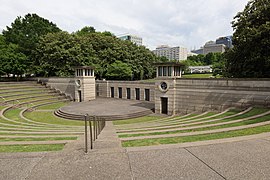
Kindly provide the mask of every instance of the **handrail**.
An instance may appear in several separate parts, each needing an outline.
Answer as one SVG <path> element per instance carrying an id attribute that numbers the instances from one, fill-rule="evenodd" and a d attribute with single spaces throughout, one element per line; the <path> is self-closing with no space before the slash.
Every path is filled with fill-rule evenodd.
<path id="1" fill-rule="evenodd" d="M 105 124 L 105 119 L 99 117 L 93 116 L 91 117 L 87 114 L 84 115 L 85 127 L 85 153 L 89 152 L 88 151 L 88 128 L 87 121 L 89 124 L 89 133 L 90 145 L 90 149 L 93 149 L 93 143 L 98 137 L 98 136 L 104 128 L 106 123 Z"/>

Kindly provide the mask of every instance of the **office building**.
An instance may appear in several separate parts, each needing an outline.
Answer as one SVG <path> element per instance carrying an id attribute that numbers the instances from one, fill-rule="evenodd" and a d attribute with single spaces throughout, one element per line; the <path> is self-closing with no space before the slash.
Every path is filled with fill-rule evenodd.
<path id="1" fill-rule="evenodd" d="M 136 44 L 137 45 L 141 46 L 142 44 L 142 38 L 134 35 L 128 34 L 124 34 L 126 35 L 122 35 L 118 36 L 119 39 L 124 40 L 130 41 Z"/>
<path id="2" fill-rule="evenodd" d="M 202 48 L 195 50 L 191 50 L 192 53 L 199 54 L 203 54 L 203 48 Z"/>
<path id="3" fill-rule="evenodd" d="M 165 57 L 170 60 L 175 60 L 179 61 L 182 60 L 186 60 L 187 58 L 187 48 L 178 46 L 176 47 L 170 47 L 166 45 L 163 45 L 158 47 L 157 46 L 156 50 L 153 50 L 153 53 L 158 56 L 161 57 Z"/>
<path id="4" fill-rule="evenodd" d="M 224 37 L 221 37 L 217 39 L 216 40 L 216 44 L 223 44 L 227 47 L 225 48 L 232 48 L 233 47 L 232 42 L 232 36 L 228 36 Z"/>
<path id="5" fill-rule="evenodd" d="M 225 51 L 226 46 L 223 44 L 216 44 L 216 42 L 212 41 L 210 41 L 206 43 L 203 47 L 203 54 L 205 55 L 209 53 L 215 53 L 217 52 L 224 53 Z"/>

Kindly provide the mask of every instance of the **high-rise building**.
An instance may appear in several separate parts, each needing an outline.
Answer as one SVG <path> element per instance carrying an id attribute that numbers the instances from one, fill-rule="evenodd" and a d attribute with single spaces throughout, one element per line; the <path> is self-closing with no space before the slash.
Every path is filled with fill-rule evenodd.
<path id="1" fill-rule="evenodd" d="M 199 54 L 203 54 L 203 48 L 199 48 L 201 49 L 191 50 L 192 53 Z"/>
<path id="2" fill-rule="evenodd" d="M 203 54 L 205 55 L 212 52 L 213 53 L 217 52 L 224 53 L 226 48 L 231 48 L 233 47 L 232 40 L 232 36 L 227 36 L 225 37 L 220 37 L 214 41 L 210 41 L 206 43 L 205 44 L 204 46 L 199 49 L 190 51 L 193 53 L 199 54 Z"/>
<path id="3" fill-rule="evenodd" d="M 163 56 L 164 57 L 168 58 L 170 60 L 175 60 L 179 61 L 182 60 L 186 60 L 187 58 L 187 48 L 178 46 L 176 47 L 170 47 L 166 45 L 162 45 L 162 46 L 157 47 L 156 50 L 153 50 L 153 53 L 158 56 L 161 57 Z"/>
<path id="4" fill-rule="evenodd" d="M 232 46 L 232 36 L 227 36 L 225 37 L 221 37 L 217 39 L 216 40 L 216 44 L 223 44 L 228 48 L 232 48 L 233 44 Z"/>
<path id="5" fill-rule="evenodd" d="M 225 50 L 226 46 L 223 44 L 217 44 L 213 41 L 210 41 L 206 43 L 203 47 L 203 54 L 205 55 L 212 52 L 213 53 L 218 52 L 222 53 L 226 51 Z"/>
<path id="6" fill-rule="evenodd" d="M 128 34 L 124 34 L 126 35 L 122 35 L 118 36 L 119 39 L 124 40 L 130 41 L 140 46 L 142 45 L 142 38 L 134 35 Z"/>

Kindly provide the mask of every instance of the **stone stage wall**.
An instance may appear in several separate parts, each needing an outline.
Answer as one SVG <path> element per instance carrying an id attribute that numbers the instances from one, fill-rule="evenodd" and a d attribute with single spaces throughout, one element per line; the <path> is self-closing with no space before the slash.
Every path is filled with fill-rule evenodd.
<path id="1" fill-rule="evenodd" d="M 270 79 L 261 79 L 257 80 L 247 79 L 246 80 L 240 79 L 200 79 L 177 79 L 175 84 L 176 92 L 176 97 L 175 101 L 176 105 L 176 112 L 199 111 L 216 110 L 221 111 L 229 107 L 238 107 L 242 108 L 250 106 L 270 106 Z"/>
<path id="2" fill-rule="evenodd" d="M 161 80 L 157 80 L 156 83 L 150 83 L 134 81 L 102 81 L 100 80 L 96 81 L 96 93 L 97 97 L 111 97 L 112 93 L 110 88 L 114 87 L 114 98 L 119 98 L 119 88 L 122 88 L 122 99 L 127 99 L 127 88 L 130 88 L 130 100 L 136 100 L 136 88 L 138 88 L 140 101 L 145 101 L 146 97 L 146 93 L 145 89 L 148 89 L 149 93 L 149 102 L 155 103 L 156 113 L 161 113 L 160 106 L 161 108 L 161 97 L 168 97 L 168 114 L 185 113 L 193 111 L 201 111 L 216 110 L 221 111 L 229 107 L 238 107 L 242 108 L 250 106 L 270 106 L 270 79 L 260 79 L 256 80 L 252 79 L 188 79 L 181 78 L 177 79 L 165 79 L 170 85 L 168 92 L 160 92 L 158 86 Z M 74 78 L 36 78 L 32 80 L 36 80 L 69 95 L 74 99 L 75 95 L 75 87 Z"/>
<path id="3" fill-rule="evenodd" d="M 61 93 L 65 93 L 66 95 L 71 97 L 71 99 L 75 99 L 75 82 L 74 78 L 63 78 L 55 77 L 51 77 L 49 78 L 35 78 L 31 79 L 43 84 L 50 88 L 53 88 L 61 92 Z"/>
<path id="4" fill-rule="evenodd" d="M 122 99 L 127 99 L 127 88 L 130 88 L 130 99 L 132 100 L 136 100 L 136 91 L 135 89 L 137 88 L 139 92 L 139 100 L 144 101 L 155 102 L 155 82 L 151 83 L 134 81 L 96 81 L 96 88 L 97 96 L 102 97 L 111 97 L 112 95 L 111 89 L 113 86 L 114 92 L 113 90 L 114 98 L 119 98 L 119 88 L 122 88 Z M 146 90 L 149 91 L 149 100 L 146 100 Z"/>

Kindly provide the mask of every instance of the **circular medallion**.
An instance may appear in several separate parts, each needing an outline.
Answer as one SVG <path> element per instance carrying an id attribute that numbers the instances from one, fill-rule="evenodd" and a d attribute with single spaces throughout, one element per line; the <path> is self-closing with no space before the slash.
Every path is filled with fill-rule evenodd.
<path id="1" fill-rule="evenodd" d="M 164 92 L 168 91 L 169 87 L 168 83 L 163 81 L 162 81 L 159 86 L 159 89 L 163 92 Z"/>
<path id="2" fill-rule="evenodd" d="M 80 87 L 81 85 L 81 80 L 77 79 L 76 81 L 75 79 L 75 83 L 77 87 Z"/>

